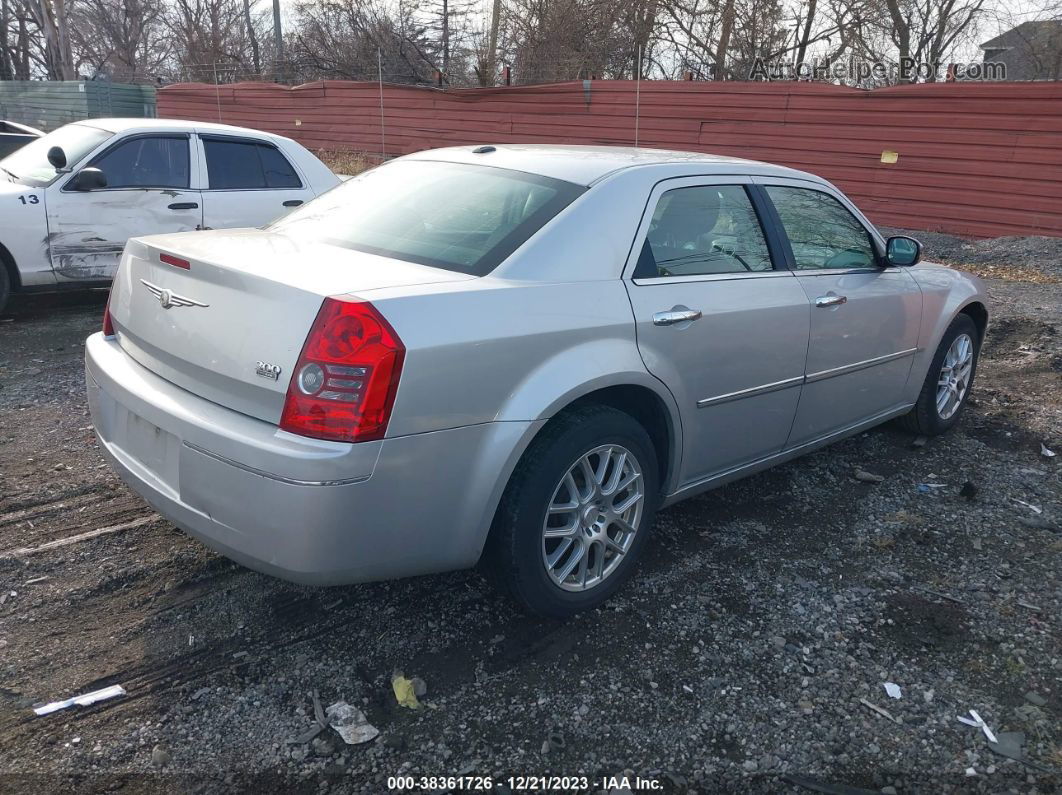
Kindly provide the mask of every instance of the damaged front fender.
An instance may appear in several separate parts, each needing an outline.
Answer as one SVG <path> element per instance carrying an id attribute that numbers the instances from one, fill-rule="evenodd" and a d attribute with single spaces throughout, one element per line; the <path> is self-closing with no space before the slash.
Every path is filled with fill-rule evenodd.
<path id="1" fill-rule="evenodd" d="M 10 255 L 18 274 L 18 282 L 24 287 L 45 286 L 56 282 L 52 272 L 47 240 L 47 216 L 44 190 L 30 187 L 19 183 L 0 180 L 0 242 Z"/>

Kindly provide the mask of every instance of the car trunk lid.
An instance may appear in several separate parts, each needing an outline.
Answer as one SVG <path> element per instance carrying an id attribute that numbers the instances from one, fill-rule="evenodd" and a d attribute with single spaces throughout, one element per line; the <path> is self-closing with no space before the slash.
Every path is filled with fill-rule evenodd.
<path id="1" fill-rule="evenodd" d="M 377 289 L 471 279 L 467 275 L 318 243 L 298 242 L 283 235 L 255 229 L 156 236 L 129 241 L 112 290 L 110 309 L 121 347 L 140 364 L 169 381 L 197 395 L 268 422 L 279 422 L 290 377 L 310 328 L 326 295 L 362 294 Z"/>

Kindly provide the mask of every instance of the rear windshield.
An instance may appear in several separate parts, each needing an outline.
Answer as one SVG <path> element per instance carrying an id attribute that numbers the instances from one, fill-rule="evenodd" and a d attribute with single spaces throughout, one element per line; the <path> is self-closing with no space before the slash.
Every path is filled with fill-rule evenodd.
<path id="1" fill-rule="evenodd" d="M 429 161 L 397 161 L 361 174 L 273 224 L 270 229 L 298 239 L 318 241 L 370 253 L 474 275 L 487 274 L 586 189 L 576 184 L 494 167 Z"/>

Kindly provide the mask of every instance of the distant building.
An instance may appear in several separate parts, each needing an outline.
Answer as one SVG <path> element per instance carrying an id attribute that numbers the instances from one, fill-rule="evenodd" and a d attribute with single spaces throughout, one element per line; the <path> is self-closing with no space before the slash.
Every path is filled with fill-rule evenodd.
<path id="1" fill-rule="evenodd" d="M 1062 20 L 1026 21 L 1010 30 L 980 45 L 984 53 L 984 62 L 1003 63 L 1006 67 L 1006 80 L 1062 80 Z"/>

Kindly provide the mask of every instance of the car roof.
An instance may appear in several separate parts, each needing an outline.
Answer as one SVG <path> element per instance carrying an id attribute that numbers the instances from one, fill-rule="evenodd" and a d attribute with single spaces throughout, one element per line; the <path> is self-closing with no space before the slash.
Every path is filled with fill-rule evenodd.
<path id="1" fill-rule="evenodd" d="M 216 123 L 173 119 L 147 118 L 92 118 L 75 123 L 100 128 L 117 134 L 130 131 L 177 130 L 209 132 L 256 136 L 274 139 L 283 139 L 283 137 L 260 130 Z"/>
<path id="2" fill-rule="evenodd" d="M 489 144 L 427 150 L 405 156 L 405 160 L 429 160 L 487 165 L 530 173 L 583 185 L 590 185 L 616 172 L 636 167 L 669 165 L 684 166 L 687 172 L 692 165 L 701 174 L 733 174 L 794 177 L 819 180 L 812 175 L 782 166 L 729 156 L 648 148 L 571 145 L 509 144 Z"/>

